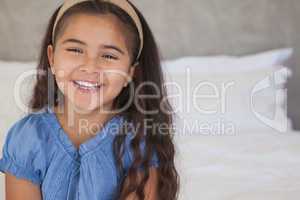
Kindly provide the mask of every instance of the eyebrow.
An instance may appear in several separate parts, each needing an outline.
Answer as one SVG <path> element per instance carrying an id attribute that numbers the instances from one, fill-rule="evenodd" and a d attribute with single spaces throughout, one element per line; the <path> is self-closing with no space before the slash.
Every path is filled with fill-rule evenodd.
<path id="1" fill-rule="evenodd" d="M 123 50 L 122 50 L 118 47 L 114 45 L 113 45 L 104 44 L 100 46 L 106 49 L 113 49 L 124 55 L 125 54 Z M 61 43 L 64 44 L 70 42 L 72 43 L 76 43 L 87 46 L 88 45 L 84 42 L 80 40 L 72 38 L 70 38 L 65 40 Z"/>

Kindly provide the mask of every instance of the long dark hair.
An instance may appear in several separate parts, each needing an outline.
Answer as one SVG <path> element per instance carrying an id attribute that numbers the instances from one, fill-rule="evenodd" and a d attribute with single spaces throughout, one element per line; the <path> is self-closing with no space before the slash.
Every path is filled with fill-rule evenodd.
<path id="1" fill-rule="evenodd" d="M 139 64 L 136 68 L 133 78 L 132 83 L 136 87 L 145 82 L 155 83 L 156 89 L 149 85 L 144 85 L 140 93 L 148 95 L 157 95 L 157 98 L 148 98 L 138 99 L 139 109 L 135 103 L 131 103 L 122 113 L 128 121 L 134 124 L 138 128 L 135 136 L 132 140 L 130 145 L 133 151 L 134 158 L 133 162 L 128 171 L 129 184 L 124 184 L 124 178 L 119 185 L 119 190 L 116 199 L 123 200 L 135 191 L 140 200 L 145 199 L 144 188 L 149 177 L 150 161 L 155 149 L 159 161 L 159 165 L 157 169 L 158 179 L 157 189 L 158 193 L 157 199 L 174 200 L 178 198 L 179 184 L 179 177 L 174 163 L 175 151 L 175 147 L 173 141 L 173 132 L 172 125 L 173 121 L 172 108 L 166 97 L 167 97 L 163 74 L 161 67 L 161 60 L 159 51 L 153 35 L 145 19 L 135 6 L 129 2 L 137 13 L 141 21 L 144 35 L 144 46 L 139 59 Z M 137 29 L 133 21 L 128 14 L 118 7 L 108 2 L 104 2 L 100 0 L 88 1 L 77 4 L 68 10 L 60 20 L 55 31 L 56 38 L 52 42 L 52 30 L 59 8 L 54 13 L 50 20 L 41 48 L 38 67 L 37 81 L 35 85 L 33 95 L 29 103 L 32 111 L 38 110 L 47 105 L 57 105 L 61 94 L 58 88 L 51 72 L 47 54 L 47 46 L 51 44 L 55 47 L 55 42 L 58 36 L 62 31 L 67 23 L 67 19 L 72 15 L 81 13 L 88 14 L 114 14 L 124 24 L 128 31 L 127 37 L 130 39 L 132 63 L 134 63 L 137 55 L 140 41 L 138 35 Z M 118 165 L 118 170 L 121 174 L 124 171 L 122 162 L 123 150 L 122 146 L 125 140 L 124 134 L 118 134 L 115 138 L 113 145 L 115 158 Z M 127 104 L 131 94 L 129 86 L 126 86 L 121 92 L 115 100 L 115 107 L 120 108 Z M 139 183 L 137 178 L 138 168 L 141 164 L 144 168 L 144 175 Z M 141 141 L 145 135 L 145 156 L 143 157 L 139 148 Z M 166 133 L 160 134 L 159 128 L 154 124 L 167 124 Z M 146 111 L 153 110 L 158 111 L 154 114 L 147 114 L 139 111 L 141 108 Z M 151 129 L 145 129 L 144 124 L 145 119 L 154 125 L 150 125 Z"/>

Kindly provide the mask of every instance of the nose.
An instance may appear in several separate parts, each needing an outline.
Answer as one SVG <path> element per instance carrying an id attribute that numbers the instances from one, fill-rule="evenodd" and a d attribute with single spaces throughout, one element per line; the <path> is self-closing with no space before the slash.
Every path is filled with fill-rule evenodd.
<path id="1" fill-rule="evenodd" d="M 80 66 L 80 70 L 83 71 L 87 72 L 88 73 L 93 73 L 100 72 L 99 64 L 97 58 L 93 57 L 86 56 L 86 59 L 85 59 L 83 64 Z"/>

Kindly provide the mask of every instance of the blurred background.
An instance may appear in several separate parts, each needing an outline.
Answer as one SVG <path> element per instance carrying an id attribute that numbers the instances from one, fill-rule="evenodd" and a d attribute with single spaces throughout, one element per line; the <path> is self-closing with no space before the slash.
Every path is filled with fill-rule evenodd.
<path id="1" fill-rule="evenodd" d="M 300 0 L 169 0 L 131 0 L 143 14 L 151 27 L 160 49 L 168 77 L 168 72 L 173 73 L 171 78 L 181 81 L 179 77 L 185 66 L 189 66 L 198 74 L 194 75 L 194 80 L 219 77 L 219 80 L 224 80 L 224 72 L 229 72 L 230 76 L 227 80 L 232 79 L 243 81 L 247 80 L 248 75 L 253 78 L 252 66 L 256 69 L 263 68 L 266 75 L 273 66 L 268 69 L 268 65 L 283 65 L 288 68 L 291 73 L 284 84 L 287 91 L 281 102 L 281 106 L 286 105 L 287 117 L 291 127 L 291 137 L 285 138 L 272 137 L 260 129 L 242 113 L 237 116 L 229 115 L 232 119 L 239 119 L 244 116 L 244 121 L 239 122 L 240 130 L 250 130 L 257 133 L 256 137 L 246 136 L 237 140 L 227 138 L 222 141 L 208 138 L 203 138 L 202 142 L 197 143 L 181 138 L 179 148 L 180 155 L 187 159 L 183 167 L 190 169 L 183 178 L 184 183 L 182 199 L 198 199 L 202 197 L 206 199 L 296 199 L 300 193 L 299 171 L 295 167 L 300 165 L 299 156 L 300 150 L 299 146 L 300 114 L 300 4 Z M 0 112 L 2 130 L 6 130 L 18 117 L 16 114 L 21 110 L 15 106 L 13 89 L 17 76 L 26 69 L 33 68 L 38 57 L 42 38 L 51 14 L 63 2 L 56 0 L 41 1 L 31 0 L 0 0 L 0 62 L 3 66 L 0 70 L 1 92 Z M 190 186 L 184 181 L 195 176 L 198 172 L 199 177 Z M 233 103 L 239 109 L 243 109 L 242 100 L 239 96 L 238 103 Z M 203 156 L 198 163 L 193 162 L 193 151 L 195 156 Z M 26 95 L 30 95 L 30 90 L 26 87 L 22 91 Z M 185 115 L 197 118 L 197 113 Z M 262 103 L 269 103 L 269 99 L 263 99 Z M 202 194 L 197 188 L 205 188 Z M 6 132 L 1 132 L 3 139 Z M 242 95 L 243 88 L 239 88 Z"/>

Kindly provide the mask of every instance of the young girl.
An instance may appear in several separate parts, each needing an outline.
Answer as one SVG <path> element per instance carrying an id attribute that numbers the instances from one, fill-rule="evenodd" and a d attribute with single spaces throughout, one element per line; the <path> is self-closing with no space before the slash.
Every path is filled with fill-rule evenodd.
<path id="1" fill-rule="evenodd" d="M 143 16 L 132 3 L 126 0 L 67 0 L 51 17 L 42 46 L 38 67 L 37 79 L 30 105 L 32 112 L 15 123 L 8 132 L 2 152 L 3 156 L 0 161 L 0 170 L 6 174 L 6 200 L 13 200 L 108 200 L 112 199 L 123 200 L 143 199 L 152 200 L 174 200 L 178 197 L 179 179 L 174 163 L 175 152 L 172 134 L 172 109 L 166 96 L 158 49 L 151 31 Z"/>

